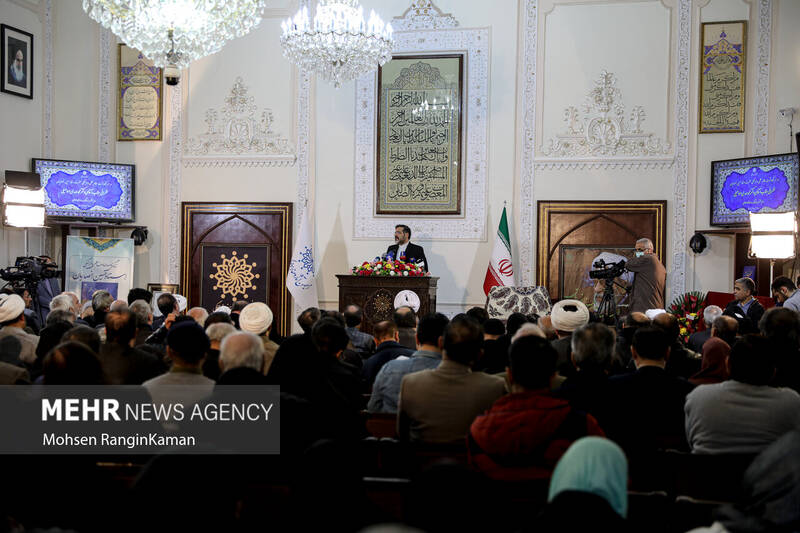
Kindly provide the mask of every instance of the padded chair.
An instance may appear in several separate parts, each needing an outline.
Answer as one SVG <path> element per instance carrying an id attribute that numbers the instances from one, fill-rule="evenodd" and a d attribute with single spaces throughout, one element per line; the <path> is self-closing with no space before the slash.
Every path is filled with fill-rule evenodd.
<path id="1" fill-rule="evenodd" d="M 646 531 L 650 533 L 668 533 L 668 528 L 670 513 L 671 501 L 666 492 L 662 491 L 642 492 L 628 491 L 628 522 L 630 531 Z"/>
<path id="2" fill-rule="evenodd" d="M 371 436 L 378 438 L 396 438 L 397 416 L 395 413 L 366 413 L 366 429 Z"/>
<path id="3" fill-rule="evenodd" d="M 741 483 L 745 471 L 753 461 L 756 455 L 748 454 L 694 454 L 671 451 L 667 451 L 666 457 L 674 476 L 673 490 L 675 495 L 688 496 L 697 499 L 710 501 L 729 502 L 736 501 L 740 495 Z"/>

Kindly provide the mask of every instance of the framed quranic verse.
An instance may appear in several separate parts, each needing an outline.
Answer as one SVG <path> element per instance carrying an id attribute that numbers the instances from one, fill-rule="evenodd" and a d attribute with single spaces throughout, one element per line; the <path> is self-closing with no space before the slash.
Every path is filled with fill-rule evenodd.
<path id="1" fill-rule="evenodd" d="M 118 45 L 118 100 L 117 141 L 162 140 L 162 106 L 163 84 L 162 69 L 157 67 L 140 52 L 123 44 Z"/>
<path id="2" fill-rule="evenodd" d="M 746 37 L 747 25 L 746 21 L 733 21 L 731 22 L 710 22 L 701 24 L 701 55 L 699 125 L 699 133 L 713 133 L 744 132 L 745 80 L 746 46 Z"/>
<path id="3" fill-rule="evenodd" d="M 421 56 L 397 56 L 380 68 L 378 74 L 378 106 L 376 214 L 443 215 L 460 215 L 462 190 L 462 119 L 464 59 L 463 54 Z"/>

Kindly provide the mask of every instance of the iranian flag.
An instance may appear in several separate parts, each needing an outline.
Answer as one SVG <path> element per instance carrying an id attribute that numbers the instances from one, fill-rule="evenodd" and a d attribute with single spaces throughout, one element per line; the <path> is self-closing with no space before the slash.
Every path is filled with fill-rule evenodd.
<path id="1" fill-rule="evenodd" d="M 490 289 L 495 286 L 511 286 L 515 285 L 509 233 L 505 206 L 500 221 L 491 259 L 488 267 L 483 286 L 485 294 L 488 296 Z"/>

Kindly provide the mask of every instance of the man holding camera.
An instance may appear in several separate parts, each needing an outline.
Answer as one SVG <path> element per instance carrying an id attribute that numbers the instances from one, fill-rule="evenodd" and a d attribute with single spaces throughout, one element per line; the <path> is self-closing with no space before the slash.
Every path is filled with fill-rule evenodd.
<path id="1" fill-rule="evenodd" d="M 666 270 L 654 252 L 654 247 L 651 239 L 643 238 L 636 241 L 635 246 L 635 257 L 630 259 L 626 264 L 626 269 L 635 274 L 632 286 L 630 312 L 644 312 L 649 309 L 665 309 L 664 294 L 666 279 Z"/>

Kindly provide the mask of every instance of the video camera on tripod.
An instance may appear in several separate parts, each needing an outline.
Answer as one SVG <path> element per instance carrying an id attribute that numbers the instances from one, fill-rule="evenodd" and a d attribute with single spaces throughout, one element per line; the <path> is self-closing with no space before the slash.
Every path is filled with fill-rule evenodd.
<path id="1" fill-rule="evenodd" d="M 47 259 L 40 257 L 16 257 L 15 265 L 4 269 L 0 269 L 0 279 L 7 281 L 11 285 L 15 287 L 27 287 L 38 284 L 40 280 L 59 277 L 62 272 L 55 263 L 50 263 Z"/>
<path id="2" fill-rule="evenodd" d="M 613 279 L 622 275 L 625 271 L 626 260 L 624 260 L 614 263 L 606 263 L 602 258 L 591 265 L 597 270 L 589 271 L 589 277 L 592 279 L 600 279 L 604 280 Z"/>

